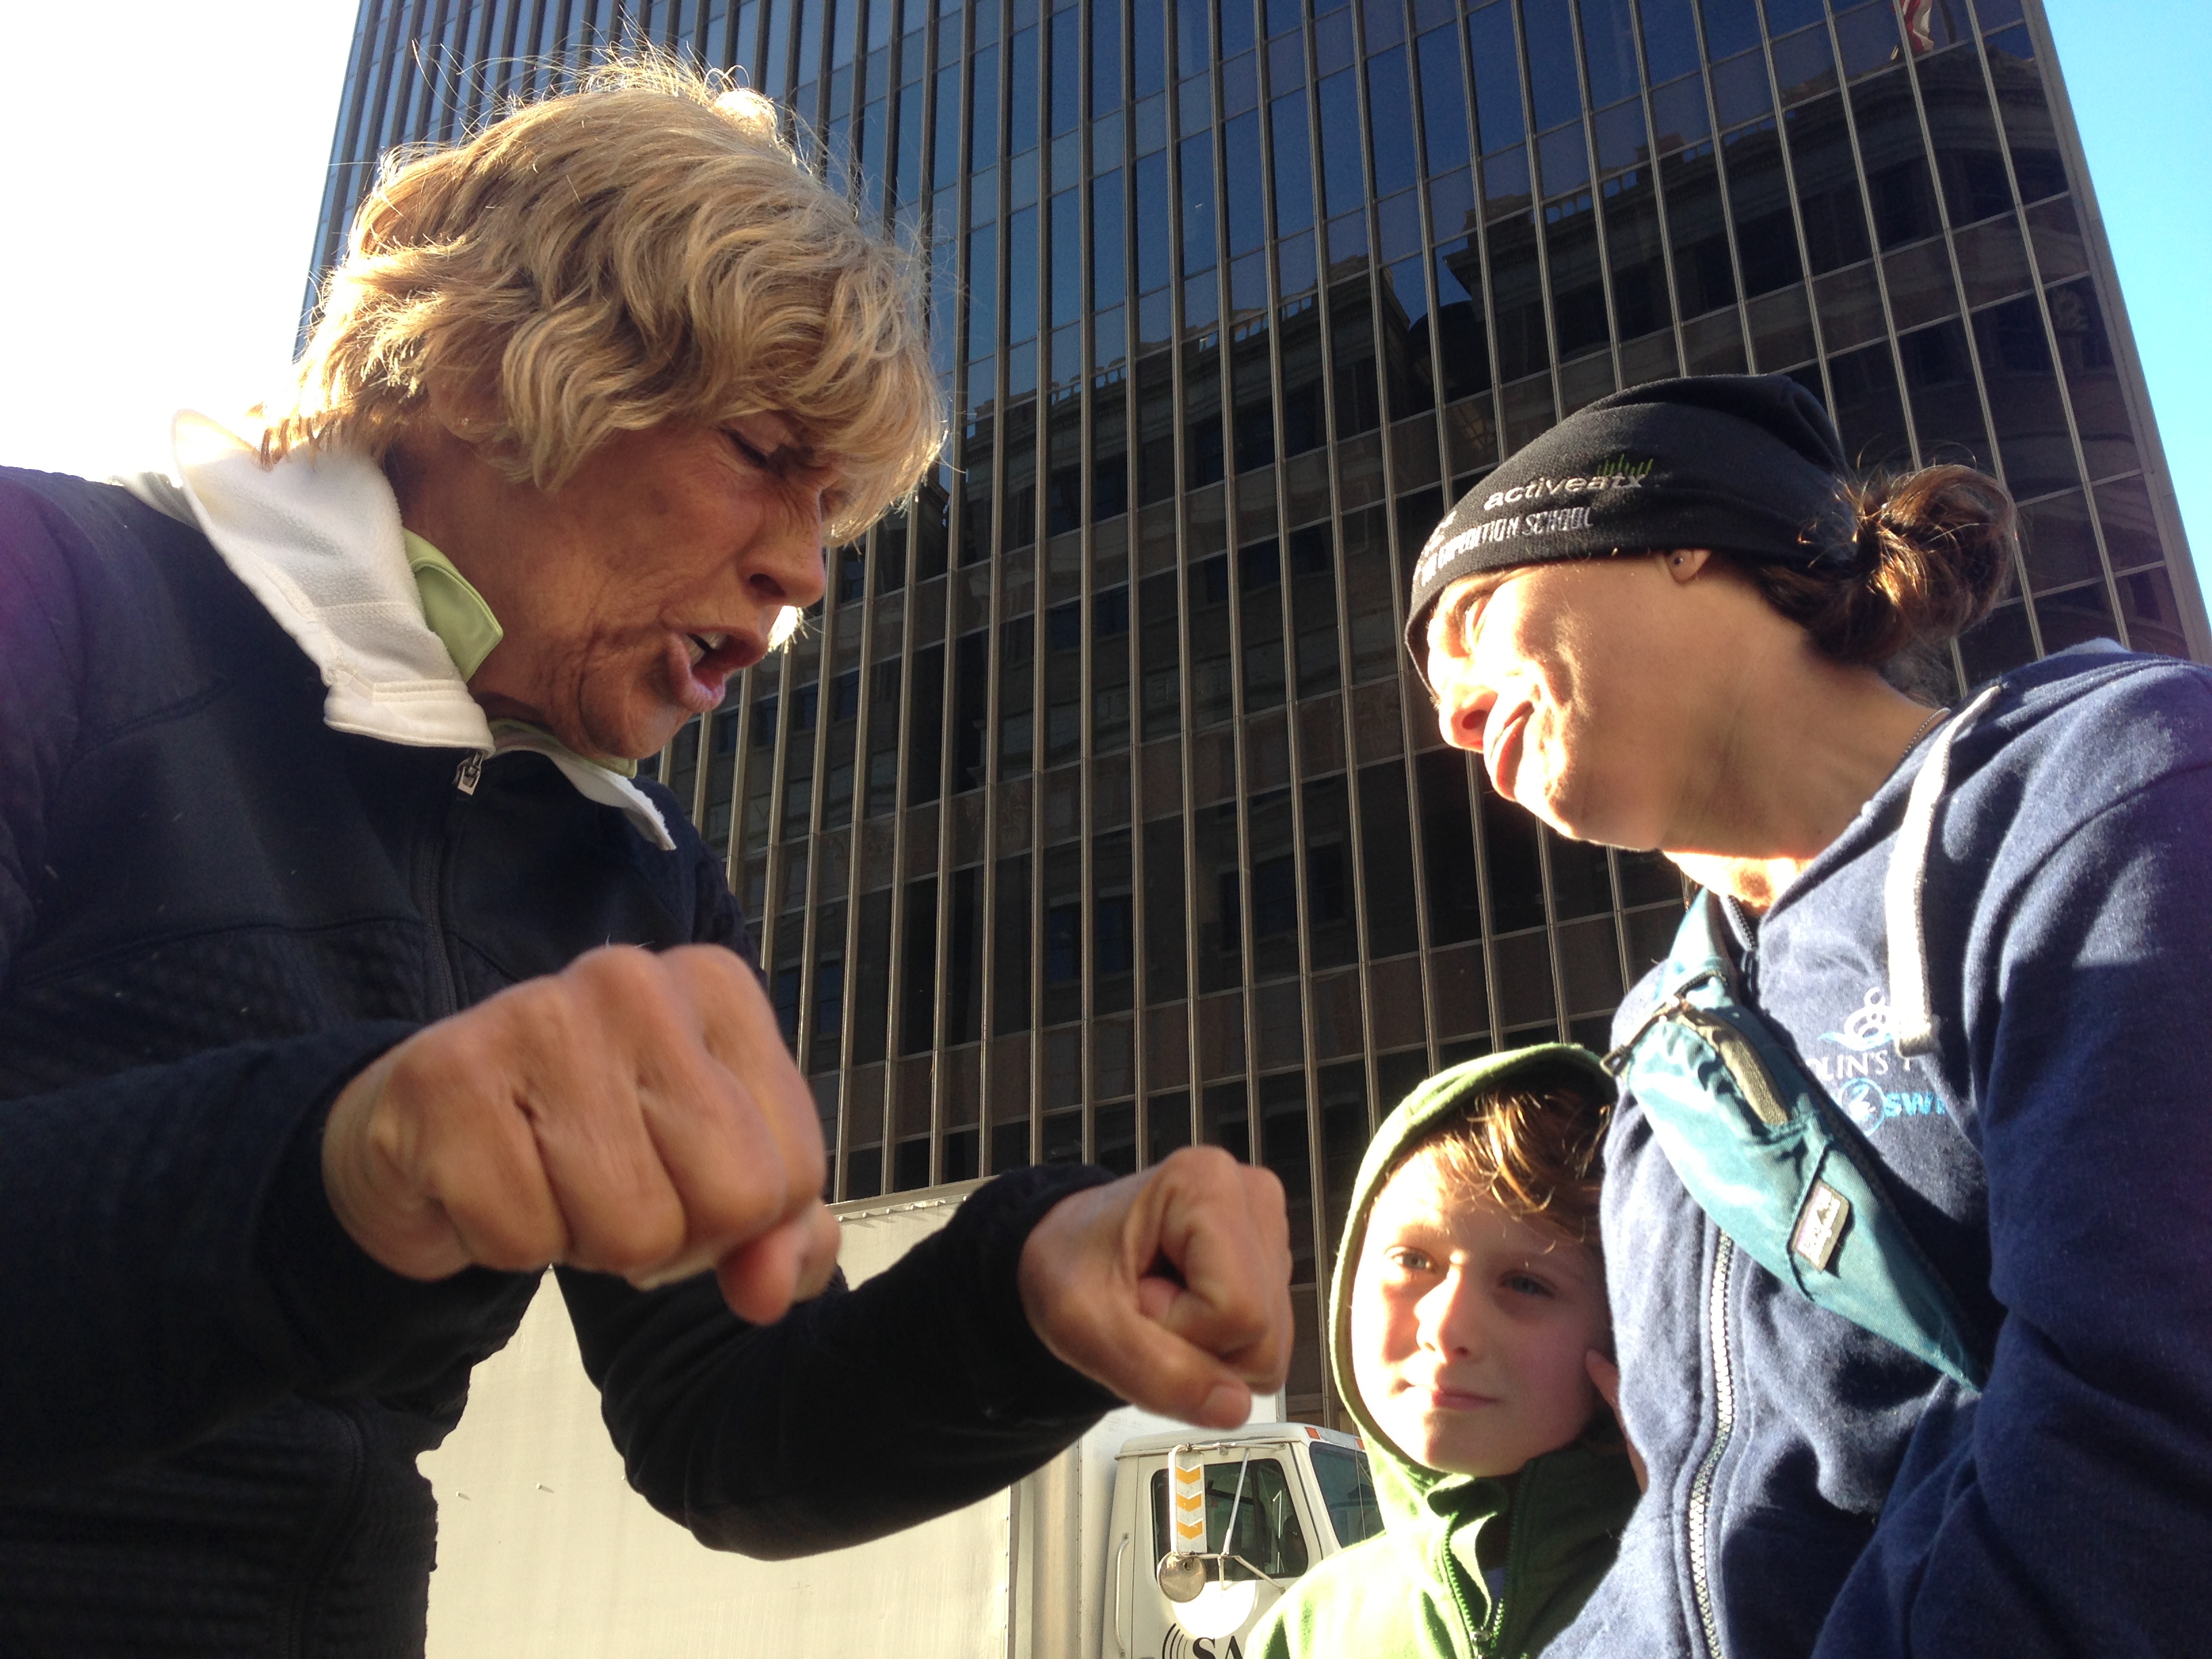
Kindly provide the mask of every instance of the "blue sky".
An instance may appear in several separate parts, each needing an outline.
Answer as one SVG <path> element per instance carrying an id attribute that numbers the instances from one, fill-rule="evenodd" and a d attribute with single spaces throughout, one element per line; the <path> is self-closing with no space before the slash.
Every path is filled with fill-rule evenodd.
<path id="1" fill-rule="evenodd" d="M 2212 6 L 2204 0 L 2045 0 L 2062 71 L 2079 125 L 2202 586 L 2212 591 L 2212 329 L 2204 299 L 2212 259 Z"/>

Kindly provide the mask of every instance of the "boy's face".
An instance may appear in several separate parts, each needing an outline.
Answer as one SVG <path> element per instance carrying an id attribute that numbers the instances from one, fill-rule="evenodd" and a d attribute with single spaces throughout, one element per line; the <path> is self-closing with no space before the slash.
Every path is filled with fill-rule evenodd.
<path id="1" fill-rule="evenodd" d="M 1515 1218 L 1488 1198 L 1445 1188 L 1432 1156 L 1417 1153 L 1391 1178 L 1374 1202 L 1352 1292 L 1351 1334 L 1355 1382 L 1368 1409 L 1396 1445 L 1419 1462 L 1441 1472 L 1503 1476 L 1579 1437 L 1597 1404 L 1584 1357 L 1607 1341 L 1608 1310 L 1597 1253 L 1542 1225 Z"/>

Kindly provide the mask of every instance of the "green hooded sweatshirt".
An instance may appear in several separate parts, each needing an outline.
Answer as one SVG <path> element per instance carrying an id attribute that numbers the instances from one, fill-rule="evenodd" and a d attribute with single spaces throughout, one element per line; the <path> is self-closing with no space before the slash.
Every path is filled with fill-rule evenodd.
<path id="1" fill-rule="evenodd" d="M 1602 1412 L 1582 1441 L 1534 1459 L 1511 1479 L 1444 1474 L 1413 1461 L 1384 1435 L 1357 1390 L 1350 1347 L 1351 1294 L 1373 1202 L 1401 1153 L 1474 1095 L 1567 1068 L 1612 1094 L 1613 1081 L 1587 1049 L 1554 1043 L 1484 1057 L 1448 1069 L 1419 1085 L 1382 1124 L 1364 1158 L 1332 1280 L 1331 1359 L 1340 1394 L 1366 1439 L 1385 1531 L 1319 1564 L 1262 1618 L 1243 1649 L 1249 1659 L 1515 1659 L 1535 1654 L 1571 1620 L 1610 1565 L 1638 1491 L 1623 1448 Z M 1478 1552 L 1494 1561 L 1489 1578 L 1478 1563 Z"/>

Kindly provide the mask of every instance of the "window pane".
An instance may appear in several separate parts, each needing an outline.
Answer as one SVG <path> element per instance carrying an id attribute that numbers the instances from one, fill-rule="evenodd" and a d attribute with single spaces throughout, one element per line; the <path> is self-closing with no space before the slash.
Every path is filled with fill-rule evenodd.
<path id="1" fill-rule="evenodd" d="M 1893 247 L 1935 234 L 1940 228 L 1924 148 L 1911 88 L 1900 70 L 1869 80 L 1852 90 L 1852 101 L 1878 239 L 1882 248 Z"/>
<path id="2" fill-rule="evenodd" d="M 1522 11 L 1534 124 L 1540 132 L 1577 118 L 1583 106 L 1577 70 L 1571 17 L 1568 6 L 1555 0 L 1553 3 L 1525 5 Z"/>
<path id="3" fill-rule="evenodd" d="M 1431 30 L 1419 37 L 1417 44 L 1421 83 L 1424 133 L 1429 176 L 1437 176 L 1466 163 L 1469 157 L 1466 108 L 1456 32 L 1448 27 Z"/>
<path id="4" fill-rule="evenodd" d="M 2137 470 L 2141 464 L 2119 382 L 2117 361 L 2092 281 L 2086 276 L 2049 291 L 2051 319 L 2091 478 L 2095 479 Z"/>
<path id="5" fill-rule="evenodd" d="M 1455 749 L 1425 750 L 1417 759 L 1416 769 L 1421 799 L 1423 850 L 1431 947 L 1480 937 L 1480 893 L 1474 845 L 1474 825 L 1465 757 Z"/>
<path id="6" fill-rule="evenodd" d="M 1747 295 L 1758 295 L 1799 281 L 1802 273 L 1778 128 L 1771 119 L 1729 135 L 1723 147 L 1744 289 Z"/>
<path id="7" fill-rule="evenodd" d="M 1551 270 L 1558 351 L 1562 362 L 1607 345 L 1608 336 L 1605 293 L 1596 234 L 1596 216 L 1589 206 L 1571 203 L 1547 212 L 1547 243 Z"/>
<path id="8" fill-rule="evenodd" d="M 1585 60 L 1593 106 L 1603 106 L 1635 94 L 1639 86 L 1629 0 L 1581 0 L 1580 8 Z"/>
<path id="9" fill-rule="evenodd" d="M 1189 277 L 1212 268 L 1217 262 L 1213 205 L 1215 189 L 1212 133 L 1208 130 L 1183 141 L 1180 148 L 1183 275 Z"/>
<path id="10" fill-rule="evenodd" d="M 1317 1443 L 1310 1449 L 1314 1471 L 1322 1487 L 1324 1504 L 1340 1548 L 1346 1548 L 1381 1532 L 1383 1522 L 1365 1455 L 1360 1451 Z"/>
<path id="11" fill-rule="evenodd" d="M 2069 488 L 2077 482 L 2077 473 L 2055 368 L 2040 311 L 2033 297 L 2025 295 L 1981 312 L 1975 319 L 1975 332 L 2007 486 L 2016 497 L 2028 497 Z"/>
<path id="12" fill-rule="evenodd" d="M 1367 107 L 1376 114 L 1369 133 L 1376 160 L 1376 196 L 1388 197 L 1412 185 L 1419 167 L 1413 154 L 1413 125 L 1404 116 L 1407 96 L 1407 65 L 1404 46 L 1367 59 Z M 1336 204 L 1329 200 L 1329 212 L 1337 212 Z"/>
<path id="13" fill-rule="evenodd" d="M 998 157 L 999 120 L 1001 108 L 998 89 L 998 48 L 991 46 L 975 53 L 969 136 L 969 170 L 977 172 L 994 164 Z"/>
<path id="14" fill-rule="evenodd" d="M 1955 319 L 1901 337 L 1899 349 L 1923 465 L 1951 460 L 1992 471 L 1993 462 L 1970 362 L 1964 328 Z"/>
<path id="15" fill-rule="evenodd" d="M 1638 0 L 1650 80 L 1656 84 L 1695 70 L 1700 63 L 1691 0 Z"/>
<path id="16" fill-rule="evenodd" d="M 1121 101 L 1121 9 L 1116 0 L 1095 0 L 1091 8 L 1091 100 L 1093 116 L 1103 115 L 1119 107 Z"/>
<path id="17" fill-rule="evenodd" d="M 1534 215 L 1524 212 L 1492 224 L 1488 230 L 1495 335 L 1500 379 L 1510 381 L 1547 370 L 1550 367 Z"/>
<path id="18" fill-rule="evenodd" d="M 1140 100 L 1161 92 L 1164 87 L 1166 24 L 1163 0 L 1133 0 L 1133 95 Z"/>
<path id="19" fill-rule="evenodd" d="M 1260 118 L 1256 110 L 1239 116 L 1225 124 L 1223 133 L 1229 248 L 1231 257 L 1248 252 L 1261 246 L 1265 233 L 1263 204 L 1265 198 L 1261 153 Z"/>
<path id="20" fill-rule="evenodd" d="M 1072 11 L 1057 14 L 1051 21 L 1050 133 L 1056 137 L 1073 130 L 1079 119 L 1081 72 L 1081 36 L 1079 15 Z"/>
<path id="21" fill-rule="evenodd" d="M 1736 294 L 1721 204 L 1717 161 L 1710 144 L 1668 158 L 1662 166 L 1667 221 L 1674 253 L 1680 306 L 1686 319 L 1733 302 Z"/>
<path id="22" fill-rule="evenodd" d="M 1170 239 L 1167 159 L 1164 151 L 1139 158 L 1135 164 L 1137 258 L 1137 278 L 1139 293 L 1147 293 L 1166 285 L 1170 279 Z"/>
<path id="23" fill-rule="evenodd" d="M 1437 290 L 1437 334 L 1443 374 L 1443 397 L 1451 402 L 1486 391 L 1492 385 L 1486 320 L 1480 296 L 1482 291 L 1478 247 L 1474 239 L 1468 238 L 1445 244 L 1436 251 L 1433 270 Z"/>
<path id="24" fill-rule="evenodd" d="M 1275 99 L 1269 108 L 1274 172 L 1274 202 L 1278 234 L 1285 236 L 1310 228 L 1313 221 L 1313 197 L 1305 98 L 1302 91 Z"/>
<path id="25" fill-rule="evenodd" d="M 1185 951 L 1182 819 L 1176 817 L 1149 822 L 1145 827 L 1146 963 L 1148 1001 L 1156 1004 L 1179 1000 L 1185 993 L 1188 977 Z"/>
<path id="26" fill-rule="evenodd" d="M 1494 3 L 1473 13 L 1468 19 L 1469 55 L 1475 78 L 1477 125 L 1481 151 L 1486 155 L 1522 141 L 1526 131 L 1522 114 L 1516 46 L 1510 5 Z"/>
<path id="27" fill-rule="evenodd" d="M 1953 225 L 1964 226 L 2010 209 L 2013 204 L 2002 150 L 1977 55 L 1969 46 L 1919 62 L 1922 93 L 1939 174 Z"/>
<path id="28" fill-rule="evenodd" d="M 1888 345 L 1885 341 L 1831 359 L 1829 368 L 1835 403 L 1833 412 L 1846 454 L 1855 467 L 1864 471 L 1908 465 L 1910 457 L 1896 369 Z"/>
<path id="29" fill-rule="evenodd" d="M 1615 181 L 1604 191 L 1603 208 L 1615 311 L 1622 338 L 1632 339 L 1666 326 L 1669 319 L 1656 184 L 1649 172 L 1640 172 Z"/>
<path id="30" fill-rule="evenodd" d="M 1709 58 L 1717 62 L 1735 53 L 1756 48 L 1760 40 L 1759 20 L 1753 0 L 1701 0 Z"/>
<path id="31" fill-rule="evenodd" d="M 1784 122 L 1811 264 L 1816 274 L 1855 263 L 1869 253 L 1863 205 L 1839 97 L 1829 96 L 1791 111 Z"/>
<path id="32" fill-rule="evenodd" d="M 1346 70 L 1322 80 L 1316 88 L 1327 212 L 1332 218 L 1353 210 L 1365 199 L 1364 170 L 1361 160 L 1364 147 L 1358 106 L 1358 94 L 1352 70 Z"/>
<path id="33" fill-rule="evenodd" d="M 1369 956 L 1377 958 L 1401 954 L 1414 949 L 1418 938 L 1413 897 L 1412 852 L 1404 767 L 1395 760 L 1361 769 L 1358 780 L 1366 933 Z"/>

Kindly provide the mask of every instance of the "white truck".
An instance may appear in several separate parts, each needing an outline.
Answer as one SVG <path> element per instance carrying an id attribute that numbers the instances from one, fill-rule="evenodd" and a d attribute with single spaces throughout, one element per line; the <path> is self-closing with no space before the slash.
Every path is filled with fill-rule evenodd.
<path id="1" fill-rule="evenodd" d="M 1299 1573 L 1380 1528 L 1364 1453 L 1354 1437 L 1310 1425 L 1259 1420 L 1231 1431 L 1199 1430 L 1129 1408 L 1110 1413 L 1076 1445 L 1007 1491 L 920 1527 L 871 1543 L 790 1562 L 764 1563 L 705 1549 L 629 1489 L 550 1274 L 514 1340 L 477 1370 L 467 1413 L 444 1445 L 420 1460 L 439 1501 L 440 1532 L 429 1602 L 429 1659 L 1235 1659 L 1253 1623 Z M 846 1274 L 857 1284 L 943 1223 L 974 1182 L 838 1206 Z M 1279 1396 L 1258 1401 L 1255 1417 L 1279 1414 Z"/>

